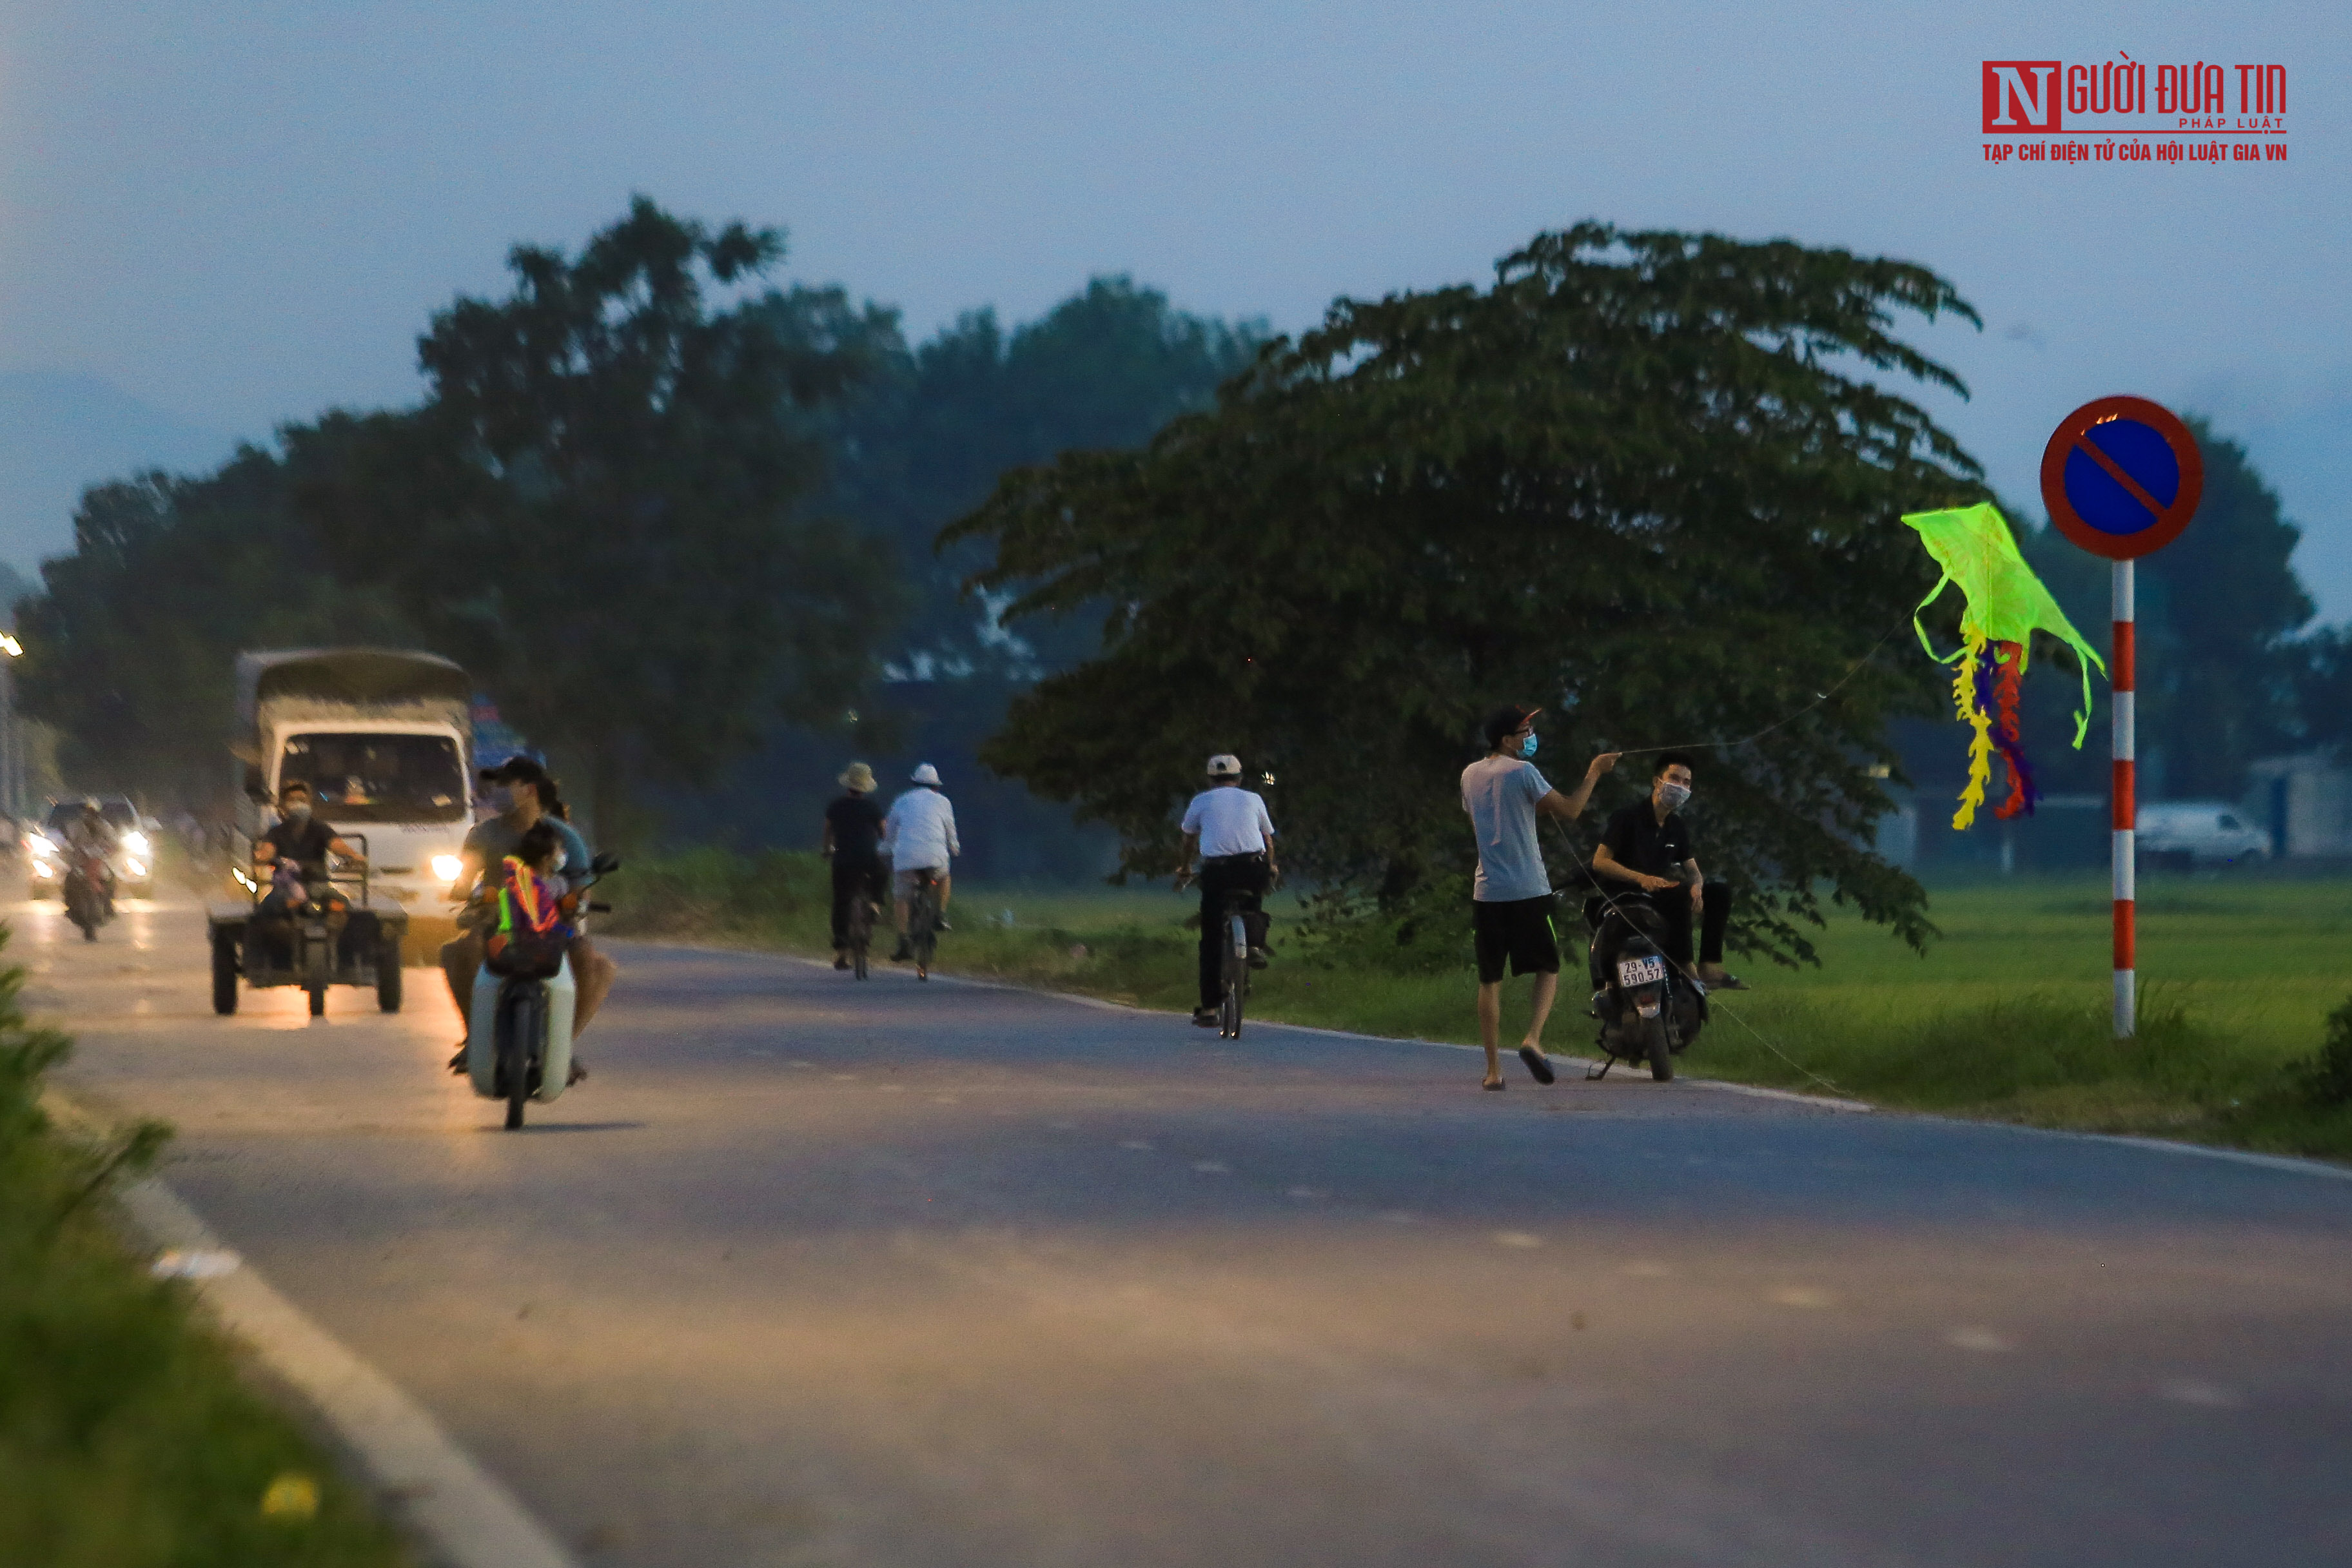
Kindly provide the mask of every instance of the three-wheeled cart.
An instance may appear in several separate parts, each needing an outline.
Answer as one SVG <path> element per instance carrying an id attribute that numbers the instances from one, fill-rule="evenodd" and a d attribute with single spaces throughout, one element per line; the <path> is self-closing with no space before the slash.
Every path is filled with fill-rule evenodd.
<path id="1" fill-rule="evenodd" d="M 238 868 L 233 873 L 244 896 L 207 905 L 215 1011 L 226 1016 L 237 1010 L 240 975 L 254 989 L 297 985 L 308 992 L 310 1015 L 323 1016 L 327 989 L 333 985 L 372 987 L 383 1012 L 398 1012 L 402 998 L 402 946 L 407 925 L 407 911 L 396 902 L 374 894 L 369 884 L 364 836 L 352 834 L 362 857 L 356 868 L 338 865 L 339 858 L 331 856 L 328 878 L 308 883 L 309 902 L 290 916 L 262 916 L 258 910 L 266 890 Z M 338 932 L 326 910 L 329 892 L 341 896 L 349 910 Z"/>

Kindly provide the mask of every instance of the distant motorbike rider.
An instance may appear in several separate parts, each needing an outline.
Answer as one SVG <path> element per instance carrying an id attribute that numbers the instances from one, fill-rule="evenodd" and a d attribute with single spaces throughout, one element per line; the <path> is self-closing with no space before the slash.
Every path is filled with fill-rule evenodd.
<path id="1" fill-rule="evenodd" d="M 527 834 L 543 825 L 560 841 L 563 853 L 554 873 L 569 878 L 585 877 L 592 858 L 586 842 L 569 821 L 557 781 L 531 758 L 518 755 L 479 775 L 499 812 L 470 830 L 462 847 L 460 870 L 450 889 L 451 900 L 466 906 L 457 915 L 458 935 L 440 949 L 439 960 L 463 1026 L 469 1031 L 474 983 L 485 959 L 487 928 L 495 919 L 495 900 L 488 897 L 508 856 L 516 855 Z M 577 990 L 572 1027 L 575 1040 L 602 1004 L 617 975 L 618 964 L 580 934 L 570 945 Z M 467 1043 L 462 1037 L 449 1063 L 453 1073 L 464 1072 Z M 586 1077 L 585 1065 L 574 1056 L 574 1079 Z"/>
<path id="2" fill-rule="evenodd" d="M 363 857 L 313 815 L 314 805 L 310 785 L 297 778 L 281 785 L 278 802 L 280 821 L 255 842 L 253 857 L 256 881 L 268 879 L 273 884 L 256 911 L 271 928 L 281 929 L 315 900 L 325 914 L 330 942 L 338 947 L 349 916 L 349 901 L 328 881 L 330 853 L 357 864 Z M 292 874 L 278 876 L 281 868 Z"/>
<path id="3" fill-rule="evenodd" d="M 94 798 L 85 798 L 79 816 L 69 824 L 64 836 L 72 872 L 85 872 L 93 866 L 97 868 L 95 881 L 102 901 L 104 918 L 110 920 L 114 915 L 115 879 L 111 862 L 120 847 L 118 837 Z"/>
<path id="4" fill-rule="evenodd" d="M 934 930 L 950 931 L 946 916 L 950 888 L 950 867 L 960 847 L 951 805 L 941 790 L 939 773 L 930 763 L 920 763 L 909 776 L 915 787 L 901 794 L 894 801 L 885 820 L 886 852 L 892 863 L 896 916 L 900 935 L 891 960 L 903 963 L 914 957 L 908 936 L 910 905 L 923 872 L 930 872 L 936 884 L 938 917 Z"/>

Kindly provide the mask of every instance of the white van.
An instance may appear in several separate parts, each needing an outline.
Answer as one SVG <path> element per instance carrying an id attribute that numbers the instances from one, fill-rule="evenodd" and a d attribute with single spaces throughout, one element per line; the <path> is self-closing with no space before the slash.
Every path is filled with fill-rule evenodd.
<path id="1" fill-rule="evenodd" d="M 2271 854 L 2270 833 L 2250 823 L 2237 806 L 2227 803 L 2186 801 L 2149 803 L 2138 807 L 2137 847 L 2143 859 L 2161 858 L 2177 866 L 2210 866 L 2257 863 L 2267 860 Z"/>

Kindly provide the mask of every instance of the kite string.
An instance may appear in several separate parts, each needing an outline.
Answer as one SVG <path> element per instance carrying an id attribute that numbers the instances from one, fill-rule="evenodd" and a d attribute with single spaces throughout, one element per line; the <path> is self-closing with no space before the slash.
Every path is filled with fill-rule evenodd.
<path id="1" fill-rule="evenodd" d="M 1817 692 L 1815 700 L 1753 734 L 1736 739 L 1688 742 L 1646 747 L 1620 749 L 1619 755 L 1632 756 L 1681 750 L 1728 749 L 1748 744 L 1792 723 L 1830 700 L 1902 629 L 1906 618 L 1900 618 L 1826 690 Z"/>

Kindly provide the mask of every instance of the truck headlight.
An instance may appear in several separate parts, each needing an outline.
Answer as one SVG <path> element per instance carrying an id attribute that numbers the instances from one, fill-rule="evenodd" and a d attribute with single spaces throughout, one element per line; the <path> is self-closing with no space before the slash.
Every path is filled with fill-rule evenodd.
<path id="1" fill-rule="evenodd" d="M 143 879 L 147 874 L 147 867 L 137 858 L 126 858 L 125 866 L 128 875 L 134 879 Z"/>
<path id="2" fill-rule="evenodd" d="M 56 875 L 55 868 L 46 861 L 37 859 L 32 866 L 32 873 L 34 877 L 41 879 L 50 879 Z"/>
<path id="3" fill-rule="evenodd" d="M 432 858 L 431 868 L 435 876 L 445 882 L 454 882 L 462 869 L 462 859 L 457 856 L 441 855 Z"/>

